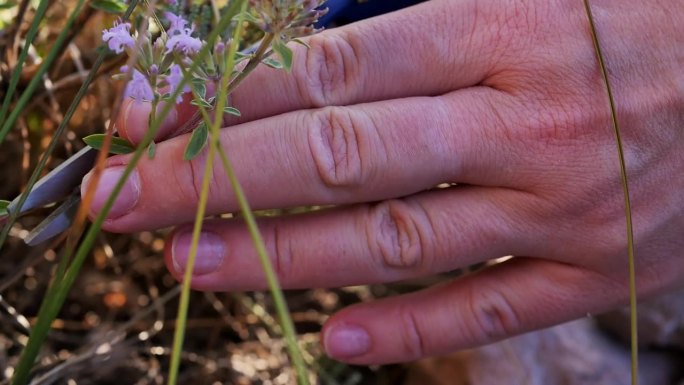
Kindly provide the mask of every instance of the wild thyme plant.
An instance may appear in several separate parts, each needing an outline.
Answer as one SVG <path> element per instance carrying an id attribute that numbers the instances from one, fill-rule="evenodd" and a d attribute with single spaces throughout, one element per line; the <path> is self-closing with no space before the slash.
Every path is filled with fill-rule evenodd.
<path id="1" fill-rule="evenodd" d="M 197 21 L 201 26 L 211 25 L 211 17 L 195 6 L 184 7 L 177 1 L 168 1 L 160 6 L 159 16 L 155 14 L 154 21 L 147 30 L 142 31 L 127 22 L 115 22 L 112 27 L 103 31 L 102 38 L 111 50 L 119 54 L 126 53 L 129 57 L 135 53 L 139 59 L 133 68 L 121 67 L 121 74 L 113 75 L 116 80 L 132 76 L 124 91 L 124 96 L 139 102 L 151 102 L 153 112 L 161 102 L 170 102 L 185 73 L 189 75 L 189 85 L 184 85 L 174 103 L 182 103 L 184 94 L 194 90 L 192 105 L 213 109 L 217 96 L 208 97 L 206 84 L 216 86 L 228 71 L 229 84 L 225 92 L 229 95 L 249 73 L 262 63 L 272 68 L 290 70 L 294 54 L 286 44 L 291 41 L 307 45 L 298 38 L 319 32 L 314 23 L 328 11 L 323 6 L 324 0 L 249 0 L 249 8 L 235 17 L 231 31 L 221 31 L 219 40 L 210 47 L 210 52 L 195 70 L 188 72 L 191 59 L 208 43 L 201 38 L 200 28 L 192 20 L 194 15 L 200 14 Z M 238 39 L 245 36 L 262 36 L 251 53 L 236 51 L 232 60 L 234 68 L 227 69 L 225 57 L 226 49 L 234 40 L 230 37 L 238 19 L 248 22 L 251 28 L 244 31 Z M 185 131 L 194 130 L 194 136 L 186 152 L 185 159 L 193 159 L 206 144 L 207 130 L 205 125 L 199 124 L 200 116 L 199 112 L 189 121 Z M 86 143 L 98 148 L 102 135 L 94 135 L 86 139 Z M 229 106 L 222 109 L 225 113 L 240 116 L 239 110 Z M 123 144 L 124 150 L 118 149 L 117 153 L 132 151 L 133 147 Z M 235 41 L 238 48 L 248 48 L 245 41 Z M 219 14 L 229 7 L 230 4 L 218 10 Z M 142 34 L 141 44 L 136 43 Z M 157 117 L 151 114 L 150 122 Z M 247 65 L 240 65 L 245 60 Z"/>
<path id="2" fill-rule="evenodd" d="M 234 2 L 226 7 L 241 4 L 240 11 L 234 18 L 230 38 L 225 38 L 226 34 L 219 33 L 221 41 L 207 42 L 201 39 L 195 28 L 182 12 L 183 7 L 174 2 L 166 5 L 175 8 L 176 12 L 167 10 L 159 17 L 153 17 L 160 31 L 156 36 L 151 29 L 135 30 L 130 23 L 119 22 L 103 32 L 103 39 L 111 50 L 140 58 L 133 67 L 124 66 L 117 77 L 125 76 L 129 79 L 123 95 L 138 102 L 150 102 L 152 106 L 149 122 L 149 127 L 157 127 L 164 116 L 157 116 L 157 107 L 161 102 L 182 103 L 185 93 L 192 93 L 192 103 L 200 110 L 189 123 L 193 132 L 186 149 L 184 159 L 193 159 L 210 142 L 209 153 L 205 166 L 203 182 L 179 307 L 179 318 L 174 341 L 173 355 L 169 372 L 169 384 L 175 384 L 178 373 L 185 321 L 188 308 L 190 282 L 208 194 L 209 180 L 212 174 L 213 160 L 218 151 L 222 164 L 235 190 L 239 205 L 246 219 L 273 296 L 299 383 L 308 384 L 308 377 L 303 358 L 297 345 L 294 328 L 282 293 L 254 219 L 227 157 L 218 140 L 220 124 L 224 113 L 240 115 L 238 109 L 225 105 L 229 95 L 260 62 L 274 68 L 292 69 L 293 53 L 286 45 L 290 40 L 305 44 L 297 38 L 317 32 L 314 23 L 327 11 L 321 8 L 323 1 L 253 1 Z M 249 24 L 261 38 L 252 53 L 240 52 L 244 21 Z M 193 67 L 191 58 L 202 50 L 210 52 Z M 206 83 L 218 87 L 217 96 L 208 97 Z M 154 149 L 152 142 L 147 153 L 153 157 Z M 91 136 L 87 141 L 93 145 L 98 142 Z M 216 113 L 213 120 L 207 112 L 212 110 Z M 201 115 L 203 122 L 193 127 Z M 245 65 L 235 66 L 245 60 Z M 277 59 L 271 57 L 275 52 Z"/>

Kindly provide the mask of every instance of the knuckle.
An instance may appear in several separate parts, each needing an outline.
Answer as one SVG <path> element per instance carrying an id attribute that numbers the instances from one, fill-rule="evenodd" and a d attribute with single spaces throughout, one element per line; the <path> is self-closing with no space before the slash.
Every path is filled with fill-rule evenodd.
<path id="1" fill-rule="evenodd" d="M 304 66 L 296 67 L 295 77 L 300 92 L 304 100 L 308 101 L 312 107 L 322 107 L 336 104 L 350 88 L 350 81 L 355 77 L 351 75 L 358 70 L 357 56 L 352 45 L 341 36 L 321 34 L 313 37 L 309 42 L 311 48 L 306 51 Z"/>
<path id="2" fill-rule="evenodd" d="M 368 177 L 367 157 L 363 153 L 361 144 L 364 134 L 360 122 L 346 107 L 328 107 L 312 115 L 314 122 L 306 127 L 310 127 L 309 144 L 312 158 L 320 179 L 324 185 L 331 188 L 345 187 L 347 188 L 361 186 Z"/>
<path id="3" fill-rule="evenodd" d="M 199 202 L 204 181 L 205 170 L 208 157 L 208 152 L 206 148 L 194 158 L 188 161 L 183 160 L 181 156 L 179 158 L 183 163 L 173 168 L 174 172 L 187 172 L 191 181 L 187 187 L 181 187 L 184 196 L 192 199 L 192 202 Z M 227 192 L 223 187 L 222 183 L 224 174 L 222 174 L 223 168 L 214 164 L 212 168 L 208 183 L 208 195 L 211 201 L 211 197 L 218 197 L 225 196 Z"/>
<path id="4" fill-rule="evenodd" d="M 493 342 L 520 332 L 522 330 L 520 321 L 514 309 L 507 296 L 497 289 L 489 288 L 480 288 L 471 292 L 468 298 L 469 311 L 472 317 L 472 335 L 481 342 Z"/>
<path id="5" fill-rule="evenodd" d="M 293 264 L 292 237 L 283 234 L 283 228 L 277 224 L 273 224 L 270 231 L 272 239 L 272 249 L 273 261 L 272 263 L 276 274 L 280 282 L 284 284 L 289 284 L 296 277 L 293 277 Z"/>
<path id="6" fill-rule="evenodd" d="M 425 356 L 427 352 L 426 349 L 426 336 L 429 332 L 418 322 L 418 318 L 414 310 L 407 308 L 401 308 L 399 311 L 399 318 L 402 323 L 401 329 L 402 331 L 401 336 L 402 345 L 406 358 L 410 360 L 414 360 Z"/>
<path id="7" fill-rule="evenodd" d="M 178 186 L 179 198 L 184 202 L 199 202 L 202 179 L 201 166 L 196 159 L 189 161 L 184 161 L 182 155 L 170 157 L 171 164 L 170 171 L 174 181 L 173 185 Z"/>
<path id="8" fill-rule="evenodd" d="M 370 214 L 371 218 L 368 230 L 369 247 L 374 255 L 379 255 L 382 268 L 398 269 L 425 269 L 429 264 L 424 252 L 424 240 L 431 238 L 425 235 L 426 228 L 418 218 L 417 211 L 403 200 L 396 199 L 383 202 L 373 208 Z"/>
<path id="9" fill-rule="evenodd" d="M 561 89 L 561 90 L 545 90 L 537 102 L 541 108 L 532 108 L 526 126 L 525 134 L 533 141 L 537 148 L 550 148 L 584 146 L 588 143 L 599 144 L 605 144 L 609 138 L 606 130 L 596 130 L 595 127 L 605 127 L 610 121 L 610 116 L 602 109 L 603 103 L 597 103 L 597 97 L 590 93 L 573 95 Z"/>

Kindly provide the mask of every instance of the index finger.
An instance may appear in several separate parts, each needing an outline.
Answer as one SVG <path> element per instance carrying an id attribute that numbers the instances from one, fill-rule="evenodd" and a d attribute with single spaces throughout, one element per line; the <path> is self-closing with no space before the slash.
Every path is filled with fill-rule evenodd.
<path id="1" fill-rule="evenodd" d="M 411 96 L 434 96 L 481 83 L 495 67 L 488 64 L 500 38 L 486 24 L 478 21 L 482 6 L 475 0 L 457 2 L 448 1 L 432 1 L 389 14 L 323 32 L 305 39 L 310 48 L 291 43 L 295 58 L 291 73 L 260 66 L 231 94 L 232 105 L 241 111 L 241 117 L 233 121 L 239 123 L 255 120 L 297 110 L 333 106 L 339 106 Z M 143 136 L 147 128 L 147 116 L 151 109 L 148 103 L 134 104 L 129 102 L 124 110 L 125 117 L 119 120 L 120 128 L 126 137 L 135 142 Z M 161 130 L 161 137 L 171 136 L 196 110 L 187 97 L 172 113 L 168 123 Z"/>

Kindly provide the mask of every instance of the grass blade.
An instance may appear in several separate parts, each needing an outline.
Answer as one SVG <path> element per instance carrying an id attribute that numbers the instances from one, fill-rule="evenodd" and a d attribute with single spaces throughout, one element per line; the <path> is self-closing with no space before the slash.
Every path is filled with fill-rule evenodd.
<path id="1" fill-rule="evenodd" d="M 9 116 L 5 120 L 1 109 L 0 114 L 2 125 L 0 129 L 0 144 L 3 142 L 5 137 L 20 115 L 25 107 L 30 101 L 33 94 L 42 81 L 43 76 L 51 66 L 55 59 L 63 53 L 64 43 L 70 35 L 71 28 L 75 20 L 79 16 L 85 2 L 85 0 L 80 0 L 70 15 L 65 25 L 55 41 L 54 45 L 40 66 L 27 87 L 23 92 Z M 11 98 L 7 96 L 3 102 L 3 106 L 8 105 Z M 11 84 L 10 91 L 13 91 Z M 27 45 L 24 49 L 28 49 Z"/>
<path id="2" fill-rule="evenodd" d="M 217 145 L 220 157 L 222 161 L 224 169 L 229 178 L 234 191 L 242 213 L 247 224 L 250 235 L 253 240 L 268 283 L 269 289 L 272 294 L 277 313 L 291 358 L 297 374 L 297 380 L 299 385 L 309 385 L 305 361 L 296 340 L 296 331 L 291 317 L 289 312 L 285 298 L 272 265 L 255 219 L 239 182 L 237 179 L 231 164 L 223 148 L 219 145 Z"/>
<path id="3" fill-rule="evenodd" d="M 18 84 L 23 67 L 28 55 L 30 47 L 37 34 L 39 26 L 44 17 L 46 11 L 49 4 L 49 0 L 41 0 L 36 10 L 36 13 L 27 33 L 25 43 L 11 76 L 9 86 L 1 107 L 0 108 L 0 126 L 3 126 L 5 121 L 6 115 L 14 93 Z M 0 144 L 3 142 L 2 135 L 0 135 Z"/>
<path id="4" fill-rule="evenodd" d="M 630 318 L 631 354 L 631 385 L 638 385 L 638 349 L 637 306 L 636 280 L 632 215 L 628 179 L 626 169 L 625 159 L 619 123 L 617 117 L 617 112 L 613 94 L 603 54 L 596 29 L 591 7 L 588 0 L 583 0 L 590 25 L 592 39 L 603 79 L 606 89 L 611 113 L 611 117 L 616 141 L 620 167 L 621 179 L 621 183 L 623 190 L 626 223 L 629 276 Z"/>

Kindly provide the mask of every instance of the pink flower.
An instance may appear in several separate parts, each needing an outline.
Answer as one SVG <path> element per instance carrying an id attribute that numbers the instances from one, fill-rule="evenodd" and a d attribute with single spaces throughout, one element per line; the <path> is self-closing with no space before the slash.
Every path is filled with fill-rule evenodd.
<path id="1" fill-rule="evenodd" d="M 170 22 L 170 26 L 168 31 L 168 35 L 171 36 L 178 34 L 182 34 L 186 27 L 187 21 L 182 16 L 178 16 L 170 12 L 165 12 L 164 17 Z"/>
<path id="2" fill-rule="evenodd" d="M 148 80 L 143 74 L 136 70 L 134 70 L 131 81 L 127 84 L 124 93 L 124 97 L 128 97 L 133 98 L 136 102 L 148 101 L 152 101 L 154 98 L 154 91 L 150 85 Z"/>
<path id="3" fill-rule="evenodd" d="M 199 39 L 191 36 L 192 29 L 187 28 L 178 33 L 170 36 L 166 44 L 167 51 L 166 52 L 167 54 L 173 51 L 187 55 L 194 54 L 198 52 L 202 47 L 202 41 Z"/>
<path id="4" fill-rule="evenodd" d="M 131 24 L 129 23 L 125 23 L 115 22 L 114 26 L 110 29 L 106 29 L 102 31 L 102 37 L 103 41 L 108 43 L 109 48 L 117 53 L 121 53 L 124 51 L 124 47 L 133 48 L 135 45 L 135 41 L 129 31 Z"/>
<path id="5" fill-rule="evenodd" d="M 169 87 L 169 94 L 173 94 L 176 90 L 180 84 L 183 78 L 182 71 L 180 65 L 175 64 L 170 67 L 170 74 L 166 76 L 166 81 Z M 191 91 L 190 87 L 186 84 L 183 89 L 181 95 L 180 93 L 176 99 L 176 104 L 182 103 L 182 93 Z"/>

